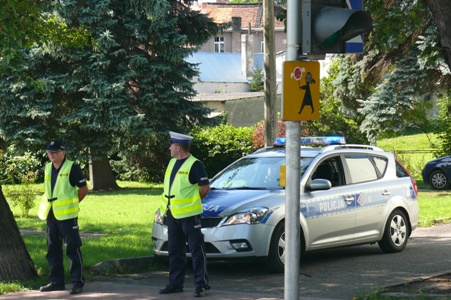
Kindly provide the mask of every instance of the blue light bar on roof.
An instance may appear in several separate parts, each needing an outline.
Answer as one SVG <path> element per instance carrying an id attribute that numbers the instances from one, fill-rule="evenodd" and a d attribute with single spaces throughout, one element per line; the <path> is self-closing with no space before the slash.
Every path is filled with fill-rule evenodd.
<path id="1" fill-rule="evenodd" d="M 320 137 L 301 137 L 301 145 L 324 145 L 341 144 L 345 144 L 346 142 L 344 136 L 324 136 Z"/>
<path id="2" fill-rule="evenodd" d="M 342 144 L 346 144 L 346 141 L 344 136 L 322 136 L 318 137 L 301 137 L 301 145 L 325 145 Z"/>
<path id="3" fill-rule="evenodd" d="M 273 145 L 277 147 L 285 146 L 286 144 L 286 138 L 276 138 Z"/>
<path id="4" fill-rule="evenodd" d="M 318 137 L 301 137 L 301 142 L 300 140 L 301 145 L 325 145 L 342 144 L 346 144 L 346 141 L 344 136 L 322 136 Z M 281 147 L 286 145 L 286 138 L 276 138 L 274 142 L 274 146 L 277 147 Z"/>

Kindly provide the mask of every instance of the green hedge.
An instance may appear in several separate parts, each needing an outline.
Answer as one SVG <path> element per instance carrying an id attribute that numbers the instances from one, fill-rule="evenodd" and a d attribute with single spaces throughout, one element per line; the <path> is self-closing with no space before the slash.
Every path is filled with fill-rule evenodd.
<path id="1" fill-rule="evenodd" d="M 252 138 L 255 128 L 253 127 L 242 127 L 236 128 L 230 125 L 223 124 L 215 127 L 195 127 L 190 133 L 194 138 L 191 148 L 191 153 L 205 164 L 206 169 L 209 176 L 211 178 L 224 168 L 239 158 L 253 151 L 252 146 Z"/>

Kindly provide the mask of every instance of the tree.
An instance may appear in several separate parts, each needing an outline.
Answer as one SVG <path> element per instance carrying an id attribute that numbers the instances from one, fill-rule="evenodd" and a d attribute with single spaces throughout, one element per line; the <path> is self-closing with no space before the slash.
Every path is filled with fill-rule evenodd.
<path id="1" fill-rule="evenodd" d="M 42 90 L 38 91 L 23 83 L 18 76 L 5 76 L 0 84 L 3 90 L 0 94 L 4 104 L 0 111 L 0 124 L 4 138 L 11 142 L 21 142 L 23 146 L 36 149 L 44 145 L 46 140 L 58 136 L 68 142 L 68 147 L 85 160 L 88 149 L 93 161 L 92 166 L 96 167 L 101 161 L 104 168 L 109 168 L 108 160 L 113 155 L 127 155 L 127 149 L 135 145 L 137 140 L 148 140 L 154 142 L 150 147 L 157 149 L 166 144 L 168 130 L 188 131 L 194 124 L 206 122 L 209 110 L 200 104 L 188 100 L 195 94 L 190 80 L 196 73 L 192 65 L 183 60 L 219 30 L 219 26 L 206 16 L 189 9 L 190 0 L 184 1 L 170 0 L 156 2 L 111 0 L 107 1 L 71 1 L 55 8 L 53 13 L 65 21 L 69 27 L 87 27 L 92 35 L 91 46 L 80 49 L 54 43 L 49 43 L 32 48 L 26 55 L 26 66 L 21 71 L 42 83 Z M 102 189 L 118 187 L 114 181 L 105 182 L 104 172 L 94 172 L 94 189 L 100 189 L 96 184 L 102 181 Z"/>
<path id="2" fill-rule="evenodd" d="M 0 185 L 0 282 L 10 282 L 20 280 L 28 280 L 38 276 L 33 262 L 28 252 L 9 206 L 3 194 L 2 189 Z"/>
<path id="3" fill-rule="evenodd" d="M 83 28 L 74 28 L 69 30 L 65 25 L 51 16 L 42 13 L 42 8 L 48 3 L 44 1 L 25 0 L 19 1 L 9 0 L 2 2 L 0 9 L 0 74 L 17 74 L 17 70 L 23 65 L 23 49 L 37 43 L 43 43 L 53 40 L 62 42 L 61 35 L 65 36 L 64 43 L 75 45 L 85 45 L 87 35 Z M 37 276 L 37 272 L 21 236 L 18 227 L 0 185 L 0 281 L 7 282 L 32 279 Z M 21 80 L 35 87 L 36 85 L 32 78 L 21 76 Z M 3 132 L 0 128 L 0 142 L 4 142 Z"/>
<path id="4" fill-rule="evenodd" d="M 420 1 L 384 1 L 370 0 L 365 2 L 365 8 L 372 16 L 377 26 L 369 33 L 365 35 L 365 53 L 361 55 L 352 55 L 340 56 L 341 67 L 335 83 L 336 87 L 335 98 L 341 102 L 340 112 L 348 118 L 352 118 L 361 124 L 360 129 L 366 133 L 368 139 L 374 144 L 379 134 L 388 133 L 398 133 L 411 126 L 424 129 L 429 121 L 425 119 L 421 120 L 426 101 L 431 98 L 432 94 L 448 88 L 451 83 L 449 69 L 442 54 L 437 46 L 438 35 L 435 21 L 429 9 Z"/>
<path id="5" fill-rule="evenodd" d="M 443 55 L 446 63 L 451 70 L 451 29 L 449 26 L 451 19 L 451 4 L 449 1 L 431 0 L 424 0 L 427 5 L 431 11 L 438 29 L 438 48 Z"/>
<path id="6" fill-rule="evenodd" d="M 362 144 L 366 143 L 365 135 L 360 131 L 358 123 L 352 118 L 347 117 L 340 111 L 341 103 L 334 95 L 335 88 L 334 83 L 337 79 L 340 64 L 338 60 L 332 61 L 328 69 L 328 76 L 324 76 L 321 80 L 320 95 L 320 114 L 319 119 L 311 121 L 307 121 L 302 125 L 302 129 L 310 135 L 317 136 L 340 135 L 345 136 L 347 143 Z"/>
<path id="7" fill-rule="evenodd" d="M 68 28 L 65 23 L 58 19 L 54 15 L 42 13 L 44 8 L 50 5 L 50 1 L 20 0 L 2 1 L 0 12 L 0 45 L 0 73 L 14 71 L 22 64 L 23 54 L 22 49 L 27 48 L 36 43 L 45 43 L 49 41 L 54 41 L 63 44 L 77 46 L 86 44 L 88 36 L 86 31 L 81 27 Z"/>
<path id="8" fill-rule="evenodd" d="M 250 82 L 250 90 L 253 92 L 263 92 L 264 90 L 264 76 L 263 71 L 261 67 L 257 67 L 253 70 L 252 77 L 252 82 Z"/>

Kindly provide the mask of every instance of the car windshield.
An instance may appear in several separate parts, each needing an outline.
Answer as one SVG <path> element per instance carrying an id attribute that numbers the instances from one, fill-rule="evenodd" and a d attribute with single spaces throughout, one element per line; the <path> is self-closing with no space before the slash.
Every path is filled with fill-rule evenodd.
<path id="1" fill-rule="evenodd" d="M 285 164 L 285 157 L 248 157 L 237 161 L 213 178 L 210 184 L 211 188 L 216 189 L 278 189 L 283 188 L 279 185 L 280 181 L 280 166 Z M 300 166 L 301 177 L 312 160 L 312 158 L 302 158 Z"/>

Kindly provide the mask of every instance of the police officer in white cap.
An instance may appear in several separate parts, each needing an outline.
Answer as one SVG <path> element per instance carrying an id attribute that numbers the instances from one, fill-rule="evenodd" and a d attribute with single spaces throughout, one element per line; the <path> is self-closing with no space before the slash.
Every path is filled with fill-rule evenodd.
<path id="1" fill-rule="evenodd" d="M 186 256 L 186 242 L 192 257 L 195 288 L 194 297 L 202 297 L 206 295 L 206 290 L 210 289 L 206 264 L 204 237 L 201 231 L 200 215 L 203 211 L 201 199 L 207 195 L 210 189 L 209 179 L 203 163 L 190 154 L 190 143 L 193 137 L 170 131 L 171 144 L 169 148 L 172 158 L 165 172 L 164 187 L 160 205 L 161 214 L 167 216 L 168 232 L 169 272 L 169 283 L 158 293 L 163 294 L 179 293 L 183 291 L 183 286 L 185 278 Z"/>

